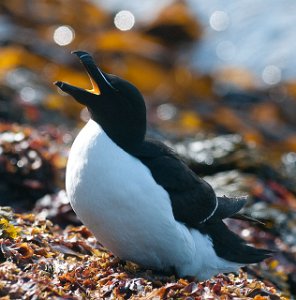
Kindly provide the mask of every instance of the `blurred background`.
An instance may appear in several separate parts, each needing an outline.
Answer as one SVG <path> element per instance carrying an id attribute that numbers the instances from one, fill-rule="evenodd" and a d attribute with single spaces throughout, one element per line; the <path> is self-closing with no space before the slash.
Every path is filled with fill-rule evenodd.
<path id="1" fill-rule="evenodd" d="M 87 88 L 89 84 L 87 76 L 75 57 L 70 54 L 71 50 L 82 49 L 92 53 L 98 63 L 105 71 L 119 75 L 132 82 L 144 93 L 149 111 L 149 123 L 175 135 L 194 134 L 199 132 L 230 133 L 239 132 L 246 141 L 272 149 L 273 158 L 295 163 L 296 140 L 295 63 L 293 57 L 296 44 L 296 32 L 293 25 L 295 17 L 296 6 L 293 0 L 286 0 L 280 4 L 276 1 L 229 1 L 225 4 L 220 1 L 178 1 L 166 0 L 161 2 L 152 0 L 134 1 L 74 1 L 27 1 L 14 0 L 0 2 L 0 67 L 1 101 L 0 118 L 35 124 L 50 122 L 66 125 L 68 121 L 87 118 L 86 111 L 51 86 L 53 81 L 62 80 Z M 61 115 L 69 120 L 60 121 Z"/>
<path id="2" fill-rule="evenodd" d="M 219 194 L 235 195 L 248 193 L 251 197 L 248 211 L 268 225 L 263 228 L 248 229 L 240 223 L 233 224 L 233 228 L 252 243 L 280 250 L 276 260 L 252 269 L 253 274 L 267 278 L 281 289 L 295 293 L 296 273 L 296 95 L 296 61 L 294 57 L 296 45 L 296 5 L 294 0 L 244 0 L 238 1 L 202 0 L 140 0 L 121 1 L 117 0 L 9 0 L 0 3 L 0 205 L 10 205 L 19 211 L 32 210 L 45 216 L 62 225 L 78 222 L 71 210 L 64 191 L 64 174 L 69 148 L 80 127 L 89 119 L 86 110 L 51 84 L 58 79 L 85 88 L 90 88 L 90 82 L 81 64 L 70 52 L 78 49 L 90 52 L 103 70 L 117 75 L 134 83 L 144 95 L 148 111 L 149 134 L 163 140 L 173 147 L 199 175 L 205 176 Z"/>

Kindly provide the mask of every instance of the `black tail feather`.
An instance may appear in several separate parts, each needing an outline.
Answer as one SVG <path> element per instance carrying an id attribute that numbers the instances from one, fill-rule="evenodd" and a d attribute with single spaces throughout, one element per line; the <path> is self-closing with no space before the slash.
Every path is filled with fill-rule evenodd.
<path id="1" fill-rule="evenodd" d="M 221 220 L 232 216 L 237 213 L 244 207 L 247 202 L 247 198 L 246 196 L 240 197 L 228 197 L 224 196 L 222 197 L 217 197 L 218 202 L 218 206 L 216 211 L 213 216 L 208 220 L 211 222 L 216 222 L 217 220 Z"/>
<path id="2" fill-rule="evenodd" d="M 228 228 L 222 221 L 218 221 L 220 222 L 206 224 L 199 230 L 203 233 L 208 235 L 212 239 L 214 249 L 217 255 L 222 258 L 234 262 L 244 264 L 248 264 L 257 263 L 267 258 L 271 257 L 273 252 L 269 250 L 265 249 L 260 249 L 247 245 L 245 241 L 237 235 L 228 229 Z"/>
<path id="3" fill-rule="evenodd" d="M 233 215 L 229 218 L 234 219 L 241 220 L 250 222 L 262 225 L 265 225 L 265 223 L 257 219 L 252 217 L 252 216 L 247 215 L 245 214 L 237 213 Z"/>

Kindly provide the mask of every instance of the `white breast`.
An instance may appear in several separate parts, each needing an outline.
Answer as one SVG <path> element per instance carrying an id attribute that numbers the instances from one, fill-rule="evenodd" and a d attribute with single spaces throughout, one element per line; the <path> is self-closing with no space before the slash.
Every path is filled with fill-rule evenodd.
<path id="1" fill-rule="evenodd" d="M 116 255 L 123 259 L 131 260 L 148 267 L 159 269 L 168 269 L 173 266 L 180 275 L 194 275 L 200 278 L 207 277 L 220 271 L 232 271 L 235 264 L 229 269 L 229 263 L 217 257 L 207 236 L 202 235 L 196 230 L 190 230 L 184 225 L 175 221 L 172 211 L 170 200 L 166 191 L 155 182 L 148 168 L 135 158 L 124 151 L 113 142 L 96 122 L 90 120 L 77 137 L 71 149 L 66 172 L 66 190 L 72 206 L 74 210 L 83 223 L 90 228 L 99 241 Z M 211 255 L 217 260 L 207 263 Z"/>

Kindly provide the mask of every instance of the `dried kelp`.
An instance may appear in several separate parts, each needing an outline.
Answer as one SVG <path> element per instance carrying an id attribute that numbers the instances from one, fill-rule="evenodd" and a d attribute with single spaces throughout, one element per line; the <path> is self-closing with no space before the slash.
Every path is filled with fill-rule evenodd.
<path id="1" fill-rule="evenodd" d="M 199 282 L 160 275 L 148 270 L 142 270 L 133 263 L 120 261 L 100 245 L 85 226 L 75 227 L 69 227 L 63 230 L 47 220 L 31 214 L 14 214 L 6 208 L 3 214 L 9 214 L 9 222 L 19 231 L 16 236 L 0 234 L 1 261 L 0 268 L 0 296 L 4 299 L 149 299 L 243 299 L 286 299 L 269 283 L 248 278 L 246 273 L 241 272 L 237 275 L 231 274 L 227 275 L 219 275 L 204 282 Z"/>

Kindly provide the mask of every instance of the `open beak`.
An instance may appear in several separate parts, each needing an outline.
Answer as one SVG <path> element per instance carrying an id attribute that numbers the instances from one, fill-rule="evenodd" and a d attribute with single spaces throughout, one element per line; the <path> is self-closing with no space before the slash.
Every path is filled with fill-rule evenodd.
<path id="1" fill-rule="evenodd" d="M 90 93 L 96 95 L 100 95 L 105 93 L 109 90 L 115 88 L 111 84 L 107 79 L 103 72 L 96 66 L 94 61 L 90 54 L 86 52 L 82 51 L 73 51 L 72 54 L 75 54 L 79 58 L 81 62 L 84 66 L 90 79 L 92 86 L 92 90 L 87 90 L 77 87 L 76 87 L 64 82 L 58 81 L 54 83 L 56 85 L 63 91 L 69 94 L 77 99 L 84 95 L 85 97 L 85 93 Z"/>

